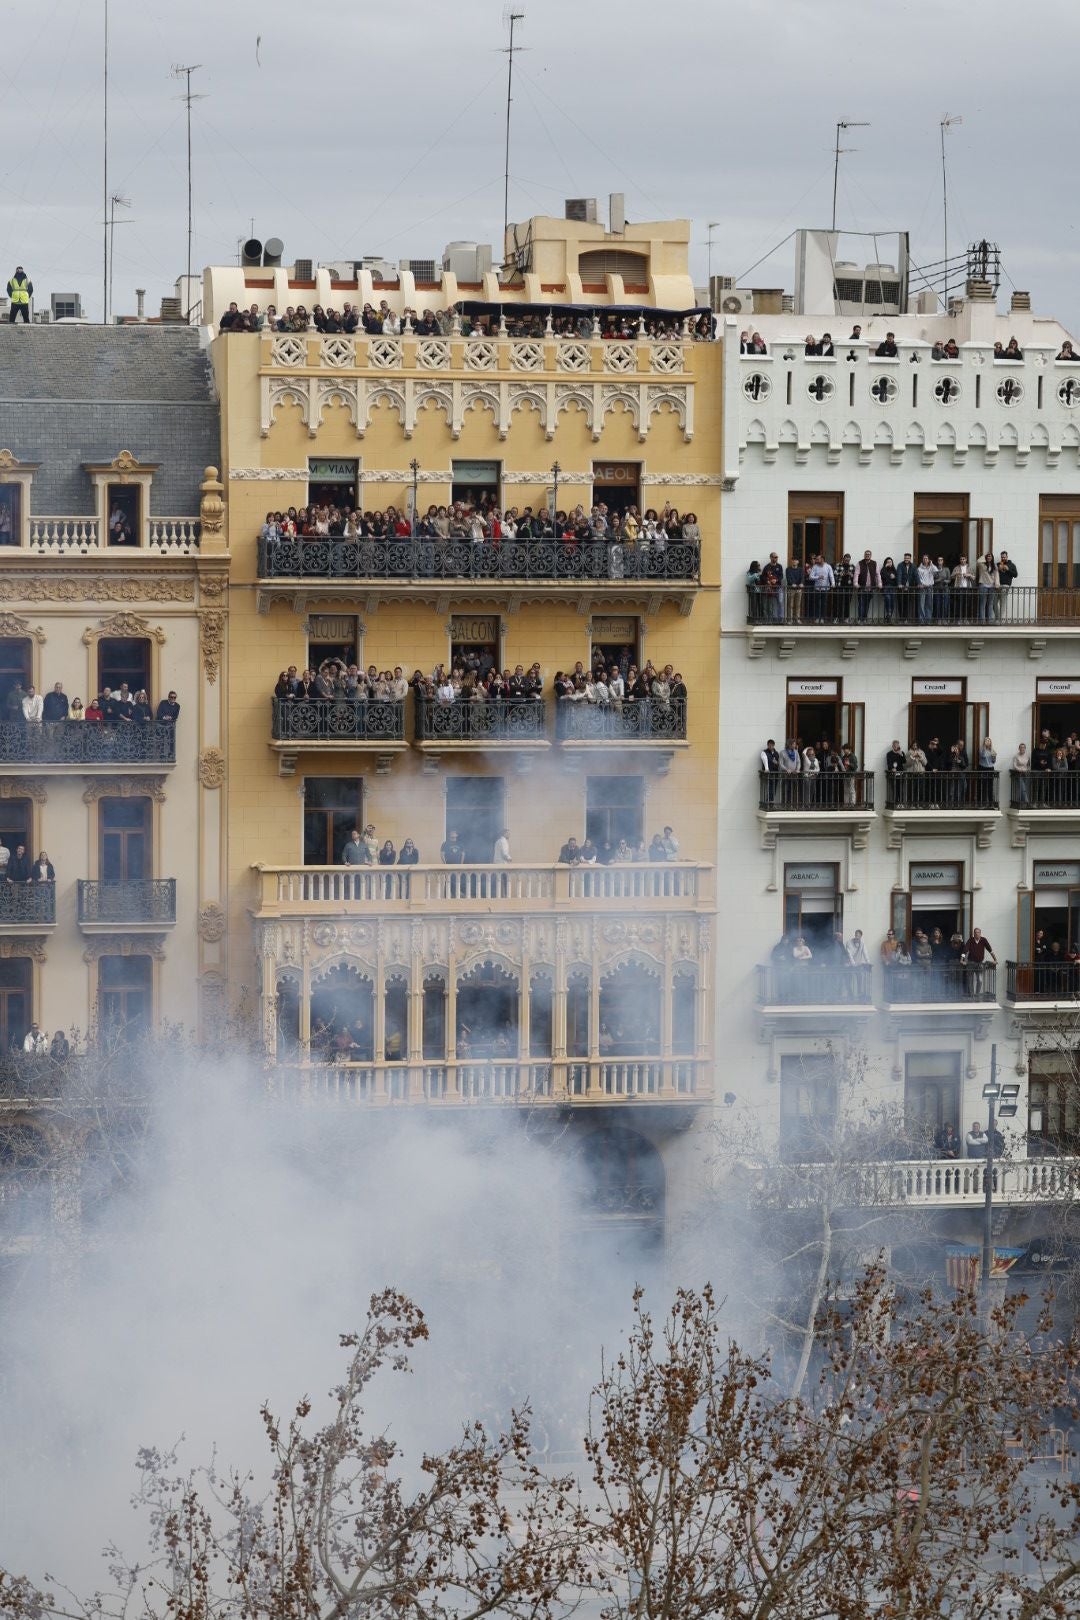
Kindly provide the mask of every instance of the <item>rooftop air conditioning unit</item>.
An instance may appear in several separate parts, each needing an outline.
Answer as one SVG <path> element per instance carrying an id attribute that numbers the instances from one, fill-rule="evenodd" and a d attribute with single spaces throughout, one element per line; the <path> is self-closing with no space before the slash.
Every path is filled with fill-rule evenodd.
<path id="1" fill-rule="evenodd" d="M 570 221 L 589 223 L 596 223 L 598 218 L 597 209 L 597 200 L 593 198 L 579 198 L 577 199 L 567 199 L 565 203 L 565 218 Z"/>
<path id="2" fill-rule="evenodd" d="M 714 305 L 721 313 L 734 316 L 749 316 L 753 314 L 754 296 L 752 289 L 735 288 L 722 294 Z"/>
<path id="3" fill-rule="evenodd" d="M 314 281 L 314 261 L 307 259 L 296 259 L 294 267 L 294 279 L 298 281 Z"/>
<path id="4" fill-rule="evenodd" d="M 415 280 L 421 282 L 434 282 L 439 279 L 435 260 L 403 259 L 400 263 L 399 268 L 412 274 Z"/>
<path id="5" fill-rule="evenodd" d="M 863 297 L 863 273 L 856 263 L 845 261 L 836 261 L 833 267 L 835 300 L 842 304 L 861 304 Z"/>

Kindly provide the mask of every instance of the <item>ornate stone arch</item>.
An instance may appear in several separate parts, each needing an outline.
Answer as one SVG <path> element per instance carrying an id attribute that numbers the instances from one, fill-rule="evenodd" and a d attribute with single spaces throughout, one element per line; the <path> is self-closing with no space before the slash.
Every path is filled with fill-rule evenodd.
<path id="1" fill-rule="evenodd" d="M 588 427 L 596 436 L 598 425 L 595 419 L 594 396 L 590 388 L 568 384 L 558 384 L 555 390 L 554 425 L 572 404 L 581 409 Z"/>
<path id="2" fill-rule="evenodd" d="M 287 402 L 299 406 L 302 421 L 312 433 L 310 391 L 306 381 L 302 379 L 278 378 L 264 379 L 266 390 L 263 413 L 262 436 L 267 437 L 271 428 L 277 408 Z"/>
<path id="3" fill-rule="evenodd" d="M 693 427 L 691 397 L 685 385 L 649 385 L 647 393 L 647 423 L 651 424 L 653 417 L 664 408 L 672 410 L 683 430 L 684 438 L 689 442 L 693 435 Z"/>
<path id="4" fill-rule="evenodd" d="M 343 405 L 354 428 L 358 427 L 359 411 L 359 403 L 357 383 L 335 378 L 326 380 L 317 378 L 312 421 L 310 428 L 316 430 L 321 426 L 325 408 L 336 401 Z"/>
<path id="5" fill-rule="evenodd" d="M 448 427 L 453 428 L 453 418 L 454 412 L 452 390 L 448 387 L 434 383 L 420 382 L 416 384 L 414 395 L 414 406 L 416 415 L 430 407 L 442 412 Z"/>
<path id="6" fill-rule="evenodd" d="M 509 390 L 509 413 L 511 417 L 518 411 L 526 407 L 536 411 L 540 426 L 550 435 L 548 419 L 548 405 L 547 394 L 543 388 L 511 384 Z"/>
<path id="7" fill-rule="evenodd" d="M 462 383 L 460 387 L 460 418 L 453 426 L 453 435 L 455 439 L 459 437 L 465 413 L 477 408 L 489 410 L 500 439 L 505 439 L 509 423 L 503 419 L 502 403 L 498 387 L 485 383 Z"/>

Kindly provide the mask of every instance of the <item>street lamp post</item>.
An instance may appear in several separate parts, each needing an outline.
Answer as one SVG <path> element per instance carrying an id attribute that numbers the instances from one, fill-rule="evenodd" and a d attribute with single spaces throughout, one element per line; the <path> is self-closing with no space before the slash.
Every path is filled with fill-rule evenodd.
<path id="1" fill-rule="evenodd" d="M 562 469 L 557 461 L 552 465 L 551 472 L 553 482 L 552 503 L 552 509 L 551 514 L 553 533 L 554 531 L 556 515 L 558 510 L 558 480 Z"/>
<path id="2" fill-rule="evenodd" d="M 997 1119 L 1014 1118 L 1017 1112 L 1020 1087 L 1017 1083 L 999 1085 L 997 1079 L 997 1063 L 996 1042 L 991 1045 L 990 1079 L 983 1087 L 982 1094 L 988 1105 L 988 1112 L 981 1268 L 981 1292 L 984 1315 L 988 1323 L 990 1308 L 990 1284 L 993 1265 L 993 1231 L 994 1143 Z"/>
<path id="3" fill-rule="evenodd" d="M 415 539 L 418 504 L 418 477 L 420 465 L 415 456 L 410 463 L 410 469 L 412 473 L 412 508 L 410 528 L 410 537 Z"/>

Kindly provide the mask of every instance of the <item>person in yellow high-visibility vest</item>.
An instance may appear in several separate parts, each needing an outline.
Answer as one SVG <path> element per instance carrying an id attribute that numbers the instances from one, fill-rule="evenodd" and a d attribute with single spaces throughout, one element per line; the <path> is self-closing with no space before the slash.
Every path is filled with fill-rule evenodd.
<path id="1" fill-rule="evenodd" d="M 22 265 L 16 267 L 14 274 L 7 284 L 7 292 L 10 305 L 9 322 L 13 324 L 21 317 L 24 322 L 29 323 L 30 318 L 29 311 L 30 302 L 33 295 L 33 284 L 27 277 Z"/>

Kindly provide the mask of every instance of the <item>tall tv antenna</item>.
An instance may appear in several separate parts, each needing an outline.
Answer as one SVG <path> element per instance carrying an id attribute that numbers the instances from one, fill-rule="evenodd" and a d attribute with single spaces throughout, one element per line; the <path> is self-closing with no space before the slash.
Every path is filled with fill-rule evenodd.
<path id="1" fill-rule="evenodd" d="M 948 129 L 963 122 L 962 115 L 945 115 L 940 122 L 941 151 L 943 190 L 944 279 L 943 302 L 944 311 L 948 314 L 949 271 L 948 254 L 948 193 L 947 182 L 946 133 Z"/>
<path id="2" fill-rule="evenodd" d="M 130 200 L 118 194 L 113 194 L 110 199 L 110 207 L 106 222 L 108 231 L 108 293 L 105 311 L 105 324 L 110 322 L 113 310 L 114 267 L 115 261 L 115 240 L 114 235 L 117 222 L 115 215 L 116 207 L 129 208 L 131 204 Z M 133 220 L 120 220 L 121 225 L 133 223 Z"/>
<path id="3" fill-rule="evenodd" d="M 193 220 L 192 157 L 192 132 L 191 115 L 192 101 L 204 98 L 201 94 L 193 94 L 191 87 L 191 75 L 201 68 L 202 64 L 186 65 L 173 64 L 172 76 L 177 79 L 183 78 L 186 82 L 186 88 L 180 99 L 186 101 L 187 141 L 187 246 L 184 321 L 190 323 L 192 260 Z"/>
<path id="4" fill-rule="evenodd" d="M 505 139 L 504 185 L 503 242 L 503 252 L 505 258 L 505 243 L 508 226 L 508 201 L 509 187 L 512 80 L 515 45 L 514 36 L 516 24 L 525 20 L 525 11 L 515 11 L 511 8 L 504 12 L 504 19 L 509 25 L 508 66 Z"/>
<path id="5" fill-rule="evenodd" d="M 834 176 L 832 202 L 832 219 L 831 230 L 836 231 L 838 180 L 839 158 L 842 153 L 850 153 L 857 149 L 842 148 L 840 144 L 841 132 L 850 128 L 859 127 L 870 127 L 869 121 L 861 121 L 841 120 L 836 123 L 836 136 L 834 154 Z"/>
<path id="6" fill-rule="evenodd" d="M 108 144 L 108 84 L 109 62 L 109 0 L 104 0 L 104 51 L 103 74 L 103 323 L 107 323 L 108 315 L 109 235 L 108 223 L 109 217 Z"/>

